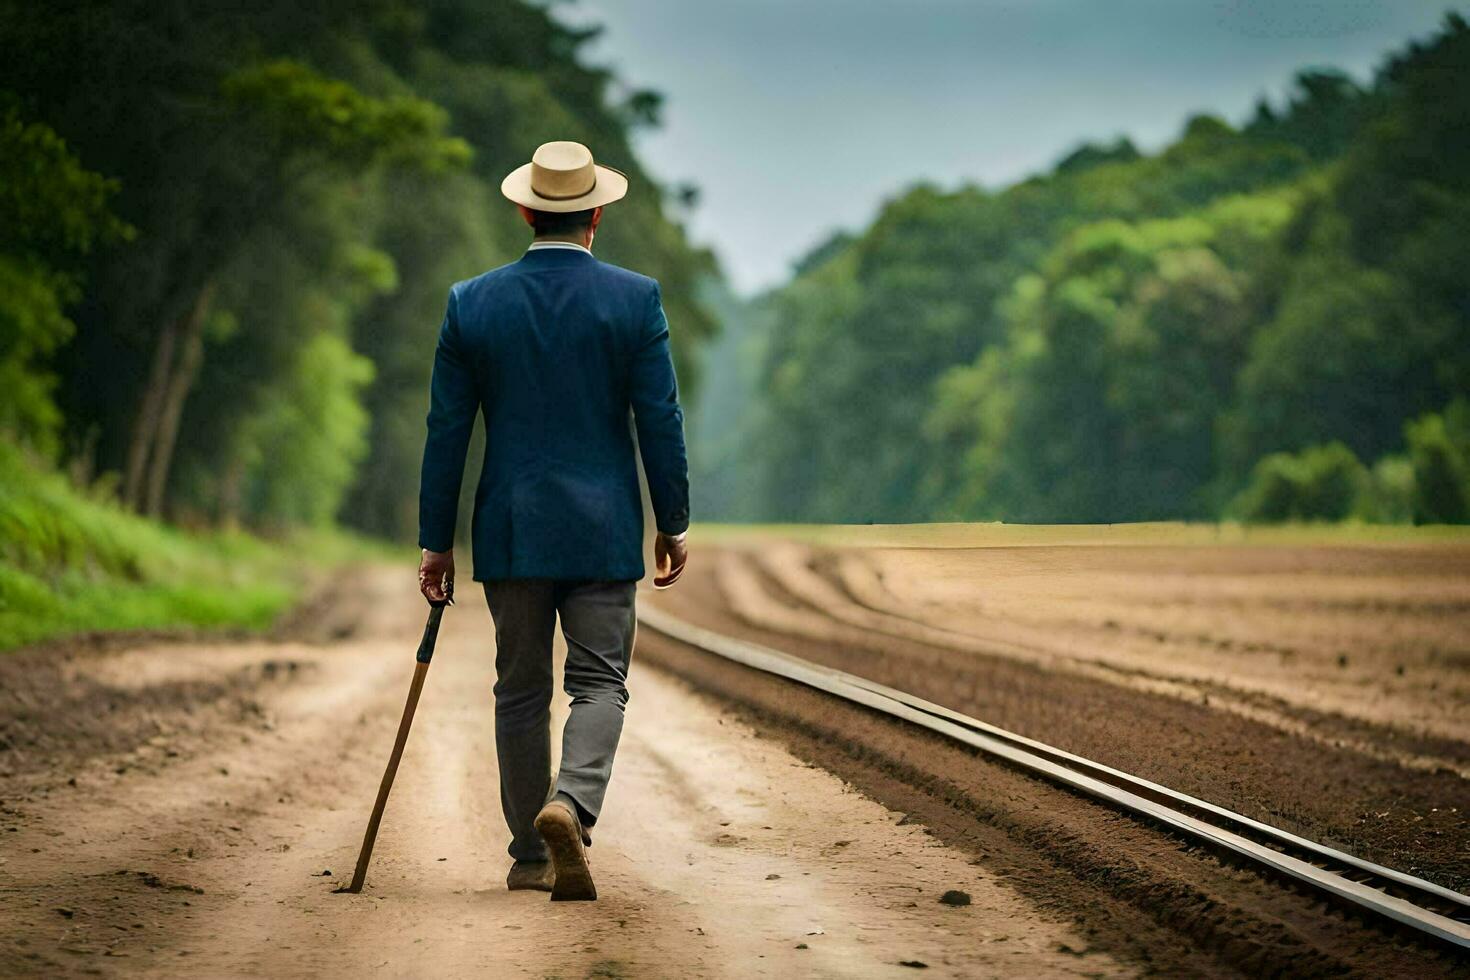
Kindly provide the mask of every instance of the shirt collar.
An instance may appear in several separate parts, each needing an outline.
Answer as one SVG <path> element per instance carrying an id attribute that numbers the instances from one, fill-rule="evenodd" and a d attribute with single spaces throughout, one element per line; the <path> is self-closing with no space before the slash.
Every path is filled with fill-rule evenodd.
<path id="1" fill-rule="evenodd" d="M 528 251 L 547 249 L 568 249 L 582 252 L 591 255 L 591 250 L 582 245 L 571 242 L 567 242 L 546 241 L 544 242 L 534 242 L 528 247 Z"/>

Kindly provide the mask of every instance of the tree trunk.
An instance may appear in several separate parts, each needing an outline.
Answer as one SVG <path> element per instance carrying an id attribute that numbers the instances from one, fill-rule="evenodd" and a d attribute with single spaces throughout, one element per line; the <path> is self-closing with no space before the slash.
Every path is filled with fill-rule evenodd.
<path id="1" fill-rule="evenodd" d="M 203 325 L 211 306 L 216 286 L 211 279 L 201 289 L 191 309 L 178 325 L 176 342 L 178 349 L 177 362 L 164 390 L 158 410 L 155 440 L 148 472 L 144 512 L 150 516 L 161 516 L 164 497 L 185 401 L 196 378 L 203 358 Z"/>
<path id="2" fill-rule="evenodd" d="M 154 444 L 158 427 L 158 417 L 174 356 L 180 320 L 171 320 L 164 327 L 157 342 L 148 380 L 132 429 L 122 489 L 122 501 L 129 509 L 142 511 L 144 478 L 151 450 Z"/>
<path id="3" fill-rule="evenodd" d="M 221 527 L 231 531 L 239 529 L 246 467 L 243 455 L 237 452 L 231 458 L 227 464 L 219 486 L 219 512 L 218 519 Z"/>
<path id="4" fill-rule="evenodd" d="M 71 456 L 67 465 L 67 475 L 73 487 L 86 491 L 92 487 L 96 472 L 97 445 L 100 438 L 100 427 L 93 425 L 87 431 L 79 448 Z"/>

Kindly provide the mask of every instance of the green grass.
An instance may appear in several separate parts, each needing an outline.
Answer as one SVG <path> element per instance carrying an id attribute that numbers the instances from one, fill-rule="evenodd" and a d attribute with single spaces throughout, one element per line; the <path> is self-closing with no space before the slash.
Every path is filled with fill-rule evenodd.
<path id="1" fill-rule="evenodd" d="M 1163 522 L 1095 525 L 1033 525 L 994 523 L 941 523 L 897 525 L 783 524 L 750 525 L 698 524 L 691 535 L 691 546 L 697 548 L 700 541 L 733 546 L 776 538 L 839 547 L 943 548 L 1050 546 L 1199 546 L 1222 545 L 1298 546 L 1470 545 L 1470 526 L 1420 526 L 1355 523 L 1326 524 L 1246 525 L 1232 522 L 1216 523 Z"/>
<path id="2" fill-rule="evenodd" d="M 281 541 L 267 541 L 241 532 L 187 532 L 133 515 L 110 501 L 80 493 L 65 478 L 32 462 L 14 447 L 0 439 L 0 650 L 85 631 L 186 627 L 237 627 L 256 630 L 270 626 L 323 570 L 350 561 L 384 557 L 385 546 L 335 531 L 298 532 Z"/>

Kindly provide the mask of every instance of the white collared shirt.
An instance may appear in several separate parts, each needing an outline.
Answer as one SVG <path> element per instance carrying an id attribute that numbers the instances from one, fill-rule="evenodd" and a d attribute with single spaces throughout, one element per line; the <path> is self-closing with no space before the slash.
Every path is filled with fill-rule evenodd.
<path id="1" fill-rule="evenodd" d="M 580 251 L 590 255 L 592 254 L 589 248 L 582 245 L 571 242 L 549 241 L 535 241 L 528 247 L 528 251 L 542 249 L 568 249 Z"/>

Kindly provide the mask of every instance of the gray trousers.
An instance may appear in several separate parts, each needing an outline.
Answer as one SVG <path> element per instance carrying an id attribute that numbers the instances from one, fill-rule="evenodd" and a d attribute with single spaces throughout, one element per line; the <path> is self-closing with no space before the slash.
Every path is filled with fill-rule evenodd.
<path id="1" fill-rule="evenodd" d="M 626 680 L 636 632 L 635 582 L 518 580 L 487 581 L 483 586 L 496 629 L 495 729 L 503 813 L 513 837 L 508 853 L 518 861 L 546 861 L 548 850 L 532 824 L 536 815 L 552 794 L 565 793 L 576 802 L 585 825 L 592 826 L 600 811 L 621 732 L 627 695 Z M 562 686 L 571 699 L 570 713 L 563 730 L 561 761 L 553 789 L 550 771 L 550 704 L 554 685 L 552 655 L 554 629 L 558 614 L 568 649 Z"/>

